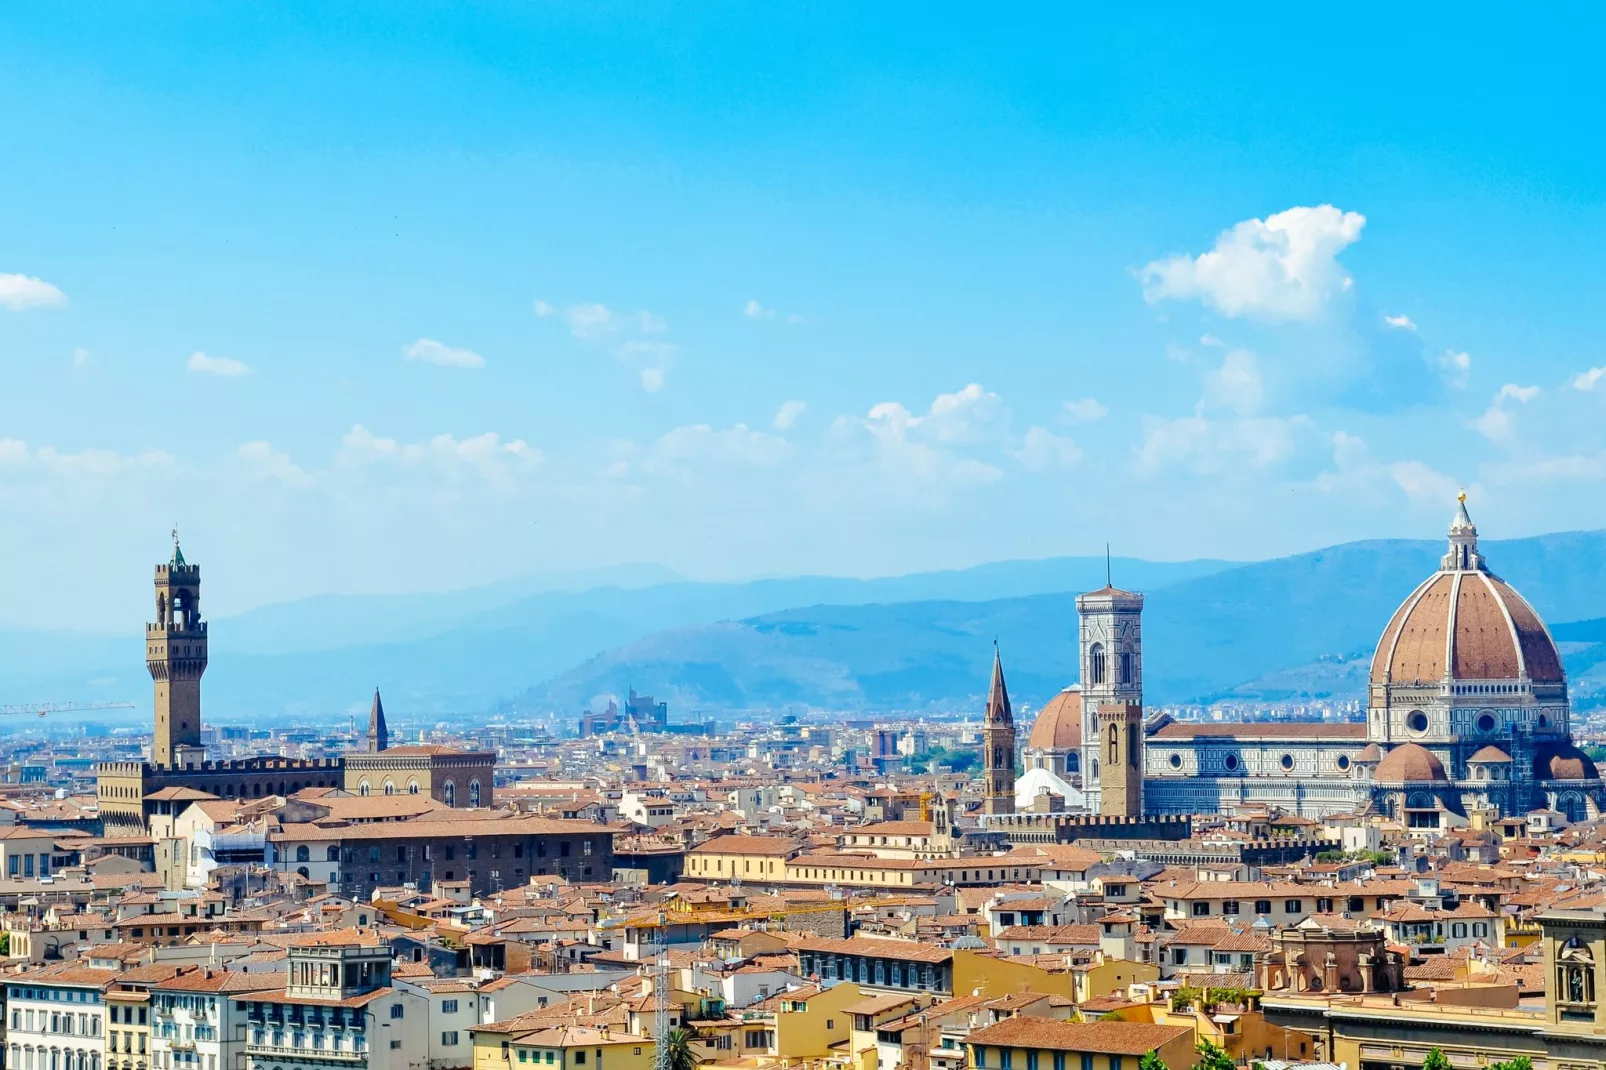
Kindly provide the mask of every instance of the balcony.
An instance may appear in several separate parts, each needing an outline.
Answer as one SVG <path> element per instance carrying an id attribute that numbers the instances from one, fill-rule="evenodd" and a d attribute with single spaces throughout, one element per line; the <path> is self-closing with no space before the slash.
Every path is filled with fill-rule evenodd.
<path id="1" fill-rule="evenodd" d="M 246 1054 L 280 1060 L 293 1060 L 303 1062 L 328 1062 L 343 1065 L 365 1064 L 368 1057 L 368 1051 L 333 1050 L 262 1043 L 248 1042 L 246 1046 Z"/>

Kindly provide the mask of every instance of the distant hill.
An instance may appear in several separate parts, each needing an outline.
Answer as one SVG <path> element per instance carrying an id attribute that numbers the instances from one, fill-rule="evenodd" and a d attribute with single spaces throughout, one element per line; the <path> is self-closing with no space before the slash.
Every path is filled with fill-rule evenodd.
<path id="1" fill-rule="evenodd" d="M 668 629 L 769 613 L 800 605 L 974 599 L 1094 586 L 1103 582 L 1104 558 L 1058 558 L 991 563 L 967 569 L 872 579 L 800 577 L 733 583 L 679 581 L 650 565 L 572 577 L 539 577 L 460 592 L 389 596 L 324 596 L 278 605 L 211 622 L 212 656 L 204 687 L 205 712 L 214 719 L 361 715 L 375 686 L 381 686 L 396 719 L 481 715 L 499 702 L 602 652 Z M 0 702 L 52 699 L 132 699 L 148 712 L 150 683 L 145 671 L 138 621 L 124 638 L 24 632 L 1 637 L 18 656 L 0 660 Z M 1116 558 L 1114 568 L 1135 583 L 1156 587 L 1231 567 L 1220 561 L 1161 563 Z M 616 682 L 605 690 L 622 691 L 629 682 Z"/>
<path id="2" fill-rule="evenodd" d="M 986 685 L 989 642 L 996 636 L 1003 648 L 1012 695 L 1036 705 L 1076 678 L 1073 595 L 1057 593 L 966 603 L 943 601 L 855 606 L 821 605 L 668 630 L 596 656 L 520 696 L 523 708 L 573 709 L 594 695 L 632 685 L 667 700 L 678 710 L 804 706 L 885 710 L 976 708 Z M 1440 541 L 1369 541 L 1215 571 L 1147 591 L 1144 665 L 1147 694 L 1156 703 L 1355 692 L 1364 684 L 1365 659 L 1394 609 L 1439 562 Z M 1493 568 L 1517 587 L 1551 621 L 1599 617 L 1606 606 L 1606 531 L 1560 534 L 1483 544 Z"/>

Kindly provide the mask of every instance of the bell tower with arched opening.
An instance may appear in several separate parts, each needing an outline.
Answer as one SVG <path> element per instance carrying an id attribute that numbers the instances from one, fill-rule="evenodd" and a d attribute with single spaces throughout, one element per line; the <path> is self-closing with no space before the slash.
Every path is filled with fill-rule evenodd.
<path id="1" fill-rule="evenodd" d="M 1099 719 L 1102 707 L 1132 707 L 1136 714 L 1121 713 L 1119 726 L 1125 726 L 1128 716 L 1137 716 L 1136 736 L 1131 745 L 1122 740 L 1121 764 L 1125 773 L 1129 746 L 1137 747 L 1137 772 L 1141 777 L 1143 682 L 1141 619 L 1144 595 L 1107 586 L 1076 597 L 1079 626 L 1080 684 L 1082 724 L 1082 789 L 1089 811 L 1106 814 L 1103 799 L 1106 777 L 1109 726 Z M 1131 776 L 1125 776 L 1120 790 L 1124 801 Z"/>
<path id="2" fill-rule="evenodd" d="M 147 666 L 153 680 L 155 716 L 152 764 L 163 769 L 199 765 L 204 759 L 201 732 L 200 683 L 208 662 L 207 624 L 201 616 L 199 567 L 185 562 L 175 529 L 172 561 L 155 566 L 156 621 L 147 625 Z"/>

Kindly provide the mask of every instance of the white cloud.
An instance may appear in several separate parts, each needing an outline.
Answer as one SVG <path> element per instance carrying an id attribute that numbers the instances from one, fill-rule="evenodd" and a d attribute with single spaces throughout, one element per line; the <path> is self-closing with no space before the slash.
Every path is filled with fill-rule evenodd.
<path id="1" fill-rule="evenodd" d="M 786 317 L 786 323 L 793 325 L 798 325 L 806 322 L 806 317 L 801 314 L 795 313 L 789 313 Z"/>
<path id="2" fill-rule="evenodd" d="M 1602 379 L 1606 377 L 1606 366 L 1590 368 L 1574 377 L 1571 384 L 1575 389 L 1586 392 L 1595 390 Z"/>
<path id="3" fill-rule="evenodd" d="M 915 414 L 900 402 L 890 401 L 873 405 L 864 418 L 839 417 L 832 425 L 827 438 L 850 464 L 867 463 L 890 477 L 887 487 L 903 493 L 914 487 L 947 489 L 996 481 L 1004 475 L 995 465 L 971 456 L 964 448 L 1001 442 L 1009 416 L 999 396 L 972 382 L 957 392 L 938 395 L 924 414 Z"/>
<path id="4" fill-rule="evenodd" d="M 1360 237 L 1366 218 L 1357 212 L 1343 212 L 1329 204 L 1312 207 L 1294 207 L 1265 218 L 1243 221 L 1219 236 L 1214 249 L 1195 258 L 1181 255 L 1148 263 L 1141 273 L 1145 297 L 1151 304 L 1167 298 L 1201 300 L 1226 316 L 1279 320 L 1308 320 L 1316 318 L 1335 295 L 1348 291 L 1353 281 L 1338 262 L 1337 255 Z"/>
<path id="5" fill-rule="evenodd" d="M 377 436 L 360 424 L 354 426 L 342 439 L 338 462 L 349 468 L 386 464 L 405 470 L 426 472 L 450 481 L 459 481 L 474 476 L 508 490 L 516 479 L 540 466 L 544 459 L 541 452 L 521 439 L 504 441 L 494 431 L 461 440 L 449 434 L 438 434 L 423 442 L 409 443 Z"/>
<path id="6" fill-rule="evenodd" d="M 614 313 L 605 305 L 593 302 L 573 305 L 567 308 L 563 314 L 572 335 L 581 340 L 594 341 L 617 330 L 619 326 L 618 320 Z"/>
<path id="7" fill-rule="evenodd" d="M 1168 360 L 1178 363 L 1187 363 L 1192 361 L 1193 353 L 1189 348 L 1173 344 L 1168 344 L 1165 351 L 1165 355 Z"/>
<path id="8" fill-rule="evenodd" d="M 1226 344 L 1222 339 L 1212 334 L 1206 333 L 1200 337 L 1199 344 L 1206 347 L 1215 348 L 1225 348 Z"/>
<path id="9" fill-rule="evenodd" d="M 643 310 L 636 313 L 636 324 L 641 331 L 648 333 L 662 333 L 668 331 L 668 325 L 666 319 Z"/>
<path id="10" fill-rule="evenodd" d="M 1251 417 L 1214 419 L 1201 412 L 1168 420 L 1148 416 L 1144 421 L 1144 437 L 1134 456 L 1140 472 L 1151 475 L 1178 464 L 1200 474 L 1214 475 L 1241 471 L 1245 467 L 1264 470 L 1291 457 L 1305 439 L 1315 432 L 1315 424 L 1304 414 L 1285 417 Z"/>
<path id="11" fill-rule="evenodd" d="M 544 300 L 537 299 L 533 305 L 533 311 L 536 316 L 540 318 L 545 318 L 554 315 L 557 311 L 554 307 Z"/>
<path id="12" fill-rule="evenodd" d="M 1473 426 L 1486 437 L 1493 441 L 1508 441 L 1514 433 L 1514 421 L 1506 402 L 1511 401 L 1526 405 L 1539 396 L 1542 390 L 1537 386 L 1521 386 L 1507 382 L 1496 394 L 1487 410 L 1473 421 Z"/>
<path id="13" fill-rule="evenodd" d="M 1009 452 L 1024 466 L 1033 470 L 1045 470 L 1070 466 L 1080 461 L 1083 455 L 1081 450 L 1073 440 L 1064 436 L 1057 435 L 1045 428 L 1036 425 L 1029 427 L 1019 448 Z"/>
<path id="14" fill-rule="evenodd" d="M 774 468 L 789 459 L 792 448 L 784 438 L 751 429 L 739 423 L 728 429 L 716 430 L 706 424 L 679 427 L 663 435 L 647 453 L 642 465 L 644 470 L 653 473 L 688 474 L 694 467 L 712 464 L 735 465 L 759 468 Z"/>
<path id="15" fill-rule="evenodd" d="M 60 307 L 67 304 L 66 294 L 57 287 L 39 278 L 18 274 L 0 273 L 0 306 L 12 311 L 19 311 L 31 308 Z"/>
<path id="16" fill-rule="evenodd" d="M 236 449 L 236 457 L 253 477 L 275 481 L 290 487 L 310 487 L 315 481 L 311 475 L 295 464 L 287 453 L 275 449 L 268 441 L 255 441 L 242 444 Z"/>
<path id="17" fill-rule="evenodd" d="M 72 362 L 74 370 L 82 370 L 90 363 L 92 359 L 91 355 L 87 349 L 80 347 L 74 350 L 72 357 Z"/>
<path id="18" fill-rule="evenodd" d="M 1383 321 L 1389 328 L 1413 332 L 1417 331 L 1417 324 L 1408 316 L 1403 314 L 1397 315 L 1388 315 L 1384 314 Z"/>
<path id="19" fill-rule="evenodd" d="M 1413 502 L 1421 504 L 1451 503 L 1460 486 L 1454 479 L 1436 471 L 1421 461 L 1410 460 L 1392 463 L 1388 467 L 1389 475 Z"/>
<path id="20" fill-rule="evenodd" d="M 1245 415 L 1258 411 L 1263 395 L 1262 379 L 1254 354 L 1246 350 L 1238 349 L 1227 352 L 1220 367 L 1206 374 L 1202 405 L 1206 408 L 1223 408 Z"/>
<path id="21" fill-rule="evenodd" d="M 420 361 L 441 366 L 470 369 L 483 367 L 485 363 L 484 357 L 468 349 L 450 347 L 438 341 L 426 338 L 420 338 L 403 349 L 405 359 L 412 361 Z"/>
<path id="22" fill-rule="evenodd" d="M 1099 420 L 1108 414 L 1108 408 L 1092 397 L 1064 402 L 1062 408 L 1065 419 L 1073 423 L 1084 423 Z"/>
<path id="23" fill-rule="evenodd" d="M 193 373 L 215 375 L 225 377 L 237 377 L 251 374 L 251 368 L 239 360 L 223 357 L 214 357 L 198 350 L 191 355 L 186 364 L 187 369 Z"/>
<path id="24" fill-rule="evenodd" d="M 94 448 L 77 451 L 61 451 L 50 445 L 31 450 L 25 441 L 14 439 L 0 439 L 0 472 L 29 472 L 50 477 L 78 478 L 115 477 L 141 470 L 170 469 L 174 462 L 172 456 L 161 449 L 149 449 L 130 454 Z"/>
<path id="25" fill-rule="evenodd" d="M 806 410 L 807 406 L 804 401 L 795 399 L 784 402 L 777 411 L 773 419 L 773 427 L 778 430 L 787 430 L 793 427 L 797 421 Z"/>
<path id="26" fill-rule="evenodd" d="M 1437 365 L 1442 370 L 1445 383 L 1456 389 L 1463 389 L 1468 385 L 1472 360 L 1468 352 L 1447 350 L 1437 360 Z"/>
<path id="27" fill-rule="evenodd" d="M 743 313 L 747 318 L 755 320 L 773 318 L 776 314 L 774 309 L 767 308 L 755 299 L 749 299 L 744 307 Z"/>
<path id="28" fill-rule="evenodd" d="M 664 385 L 667 371 L 673 366 L 679 347 L 674 343 L 645 339 L 632 339 L 621 344 L 615 351 L 618 358 L 628 366 L 637 369 L 641 387 L 649 393 L 659 391 Z"/>

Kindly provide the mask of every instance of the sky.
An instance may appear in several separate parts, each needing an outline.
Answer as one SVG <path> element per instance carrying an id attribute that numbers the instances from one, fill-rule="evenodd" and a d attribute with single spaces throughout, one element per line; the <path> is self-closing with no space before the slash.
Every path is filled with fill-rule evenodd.
<path id="1" fill-rule="evenodd" d="M 1223 12 L 1176 4 L 1103 12 L 848 4 L 654 4 L 32 3 L 0 9 L 0 549 L 26 577 L 0 594 L 0 627 L 123 629 L 146 613 L 146 577 L 175 527 L 205 576 L 212 617 L 316 593 L 440 590 L 637 561 L 712 580 L 806 573 L 874 575 L 1102 550 L 1157 559 L 1268 557 L 1365 537 L 1439 537 L 1462 487 L 1486 536 L 1606 526 L 1606 328 L 1599 317 L 1604 177 L 1589 14 L 1440 5 Z"/>

